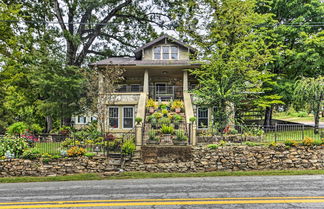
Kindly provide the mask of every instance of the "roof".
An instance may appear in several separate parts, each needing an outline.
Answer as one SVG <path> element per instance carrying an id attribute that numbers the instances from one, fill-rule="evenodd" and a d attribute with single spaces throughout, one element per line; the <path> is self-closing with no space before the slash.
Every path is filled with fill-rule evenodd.
<path id="1" fill-rule="evenodd" d="M 166 66 L 166 65 L 170 66 L 174 65 L 175 66 L 179 65 L 180 66 L 186 65 L 189 66 L 198 66 L 202 64 L 198 63 L 193 63 L 192 61 L 188 60 L 138 60 L 134 58 L 136 57 L 111 57 L 106 59 L 90 64 L 90 66 L 104 66 L 111 65 L 130 66 Z"/>
<path id="2" fill-rule="evenodd" d="M 134 52 L 135 52 L 135 54 L 142 51 L 144 49 L 150 47 L 150 46 L 155 44 L 163 40 L 164 39 L 168 39 L 176 43 L 189 49 L 193 52 L 197 51 L 196 50 L 196 49 L 170 36 L 165 34 L 166 35 L 163 35 L 156 39 L 150 42 L 149 42 L 141 47 L 137 48 Z"/>

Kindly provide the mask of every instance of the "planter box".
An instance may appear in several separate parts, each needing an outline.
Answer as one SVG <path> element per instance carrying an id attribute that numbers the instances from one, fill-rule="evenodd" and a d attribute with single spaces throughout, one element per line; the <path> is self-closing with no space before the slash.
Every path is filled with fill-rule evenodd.
<path id="1" fill-rule="evenodd" d="M 147 140 L 147 142 L 145 143 L 152 145 L 156 145 L 160 144 L 160 142 L 155 140 Z"/>
<path id="2" fill-rule="evenodd" d="M 171 134 L 164 134 L 161 138 L 161 144 L 172 144 L 172 138 Z"/>
<path id="3" fill-rule="evenodd" d="M 184 146 L 187 145 L 187 141 L 183 141 L 173 140 L 173 144 L 176 145 Z"/>

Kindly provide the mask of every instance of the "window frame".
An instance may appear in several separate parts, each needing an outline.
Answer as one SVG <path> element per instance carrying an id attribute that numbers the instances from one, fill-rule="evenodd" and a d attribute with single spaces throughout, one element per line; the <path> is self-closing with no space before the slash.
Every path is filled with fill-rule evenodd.
<path id="1" fill-rule="evenodd" d="M 209 108 L 207 107 L 197 107 L 197 129 L 202 130 L 208 129 L 209 119 Z M 207 117 L 202 118 L 205 119 L 207 119 L 207 125 L 206 125 L 207 127 L 203 128 L 204 127 L 200 127 L 199 120 L 200 116 L 199 118 L 199 110 L 201 109 L 207 109 Z"/>
<path id="2" fill-rule="evenodd" d="M 77 116 L 77 124 L 87 124 L 87 117 L 85 116 Z M 81 122 L 81 118 L 85 119 Z"/>
<path id="3" fill-rule="evenodd" d="M 158 46 L 154 46 L 152 50 L 153 50 L 152 57 L 153 60 L 179 60 L 180 54 L 179 50 L 179 46 L 175 45 L 160 45 Z M 163 56 L 164 55 L 163 51 L 163 47 L 168 47 L 168 59 L 164 59 Z M 176 59 L 172 59 L 172 54 L 176 54 L 174 53 L 172 53 L 172 47 L 178 48 L 177 49 L 177 55 Z M 156 53 L 155 52 L 155 48 L 160 48 L 160 59 L 155 58 L 155 54 L 158 54 Z"/>
<path id="4" fill-rule="evenodd" d="M 122 121 L 121 120 L 122 124 L 122 129 L 133 129 L 134 127 L 135 119 L 134 115 L 135 117 L 135 110 L 134 106 L 121 106 L 122 112 L 122 119 L 121 117 Z M 125 108 L 132 108 L 132 127 L 130 128 L 125 128 L 124 120 L 125 118 L 125 113 L 124 115 L 125 111 L 124 113 Z M 126 119 L 130 119 L 128 116 Z"/>
<path id="5" fill-rule="evenodd" d="M 108 106 L 108 119 L 107 117 L 108 121 L 108 124 L 107 124 L 109 128 L 114 129 L 119 129 L 120 127 L 120 108 L 117 106 Z M 117 115 L 118 113 L 117 118 L 117 127 L 111 127 L 110 124 L 110 118 L 116 118 L 114 117 L 110 117 L 110 108 L 117 108 Z"/>

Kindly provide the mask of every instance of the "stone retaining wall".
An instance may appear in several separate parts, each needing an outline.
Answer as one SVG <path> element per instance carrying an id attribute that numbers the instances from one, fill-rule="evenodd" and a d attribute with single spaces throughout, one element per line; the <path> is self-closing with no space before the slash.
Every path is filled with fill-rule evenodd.
<path id="1" fill-rule="evenodd" d="M 168 147 L 159 146 L 155 147 L 151 146 L 143 146 L 140 156 L 126 162 L 123 168 L 126 171 L 163 172 L 204 172 L 213 171 L 264 170 L 315 169 L 324 169 L 324 147 L 300 147 L 296 148 L 274 147 L 275 148 L 261 147 L 235 146 L 221 147 L 213 150 L 201 147 L 179 146 L 172 146 Z M 56 159 L 49 162 L 44 162 L 41 160 L 25 160 L 21 159 L 7 160 L 0 161 L 0 177 L 11 176 L 39 176 L 62 175 L 81 173 L 99 173 L 107 175 L 115 174 L 119 167 L 117 163 L 104 157 L 96 157 L 90 158 L 84 157 L 76 158 Z"/>

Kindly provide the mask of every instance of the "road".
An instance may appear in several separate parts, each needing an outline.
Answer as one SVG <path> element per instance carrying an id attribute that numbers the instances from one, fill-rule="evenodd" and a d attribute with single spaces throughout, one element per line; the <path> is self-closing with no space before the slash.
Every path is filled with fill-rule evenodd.
<path id="1" fill-rule="evenodd" d="M 228 208 L 245 208 L 254 209 L 277 208 L 324 208 L 324 175 L 315 175 L 313 176 L 282 176 L 226 177 L 186 178 L 151 179 L 129 180 L 80 181 L 62 182 L 24 183 L 4 184 L 0 184 L 0 209 L 9 208 L 97 208 L 128 209 L 185 209 L 200 208 L 204 209 L 217 208 L 227 209 Z"/>

